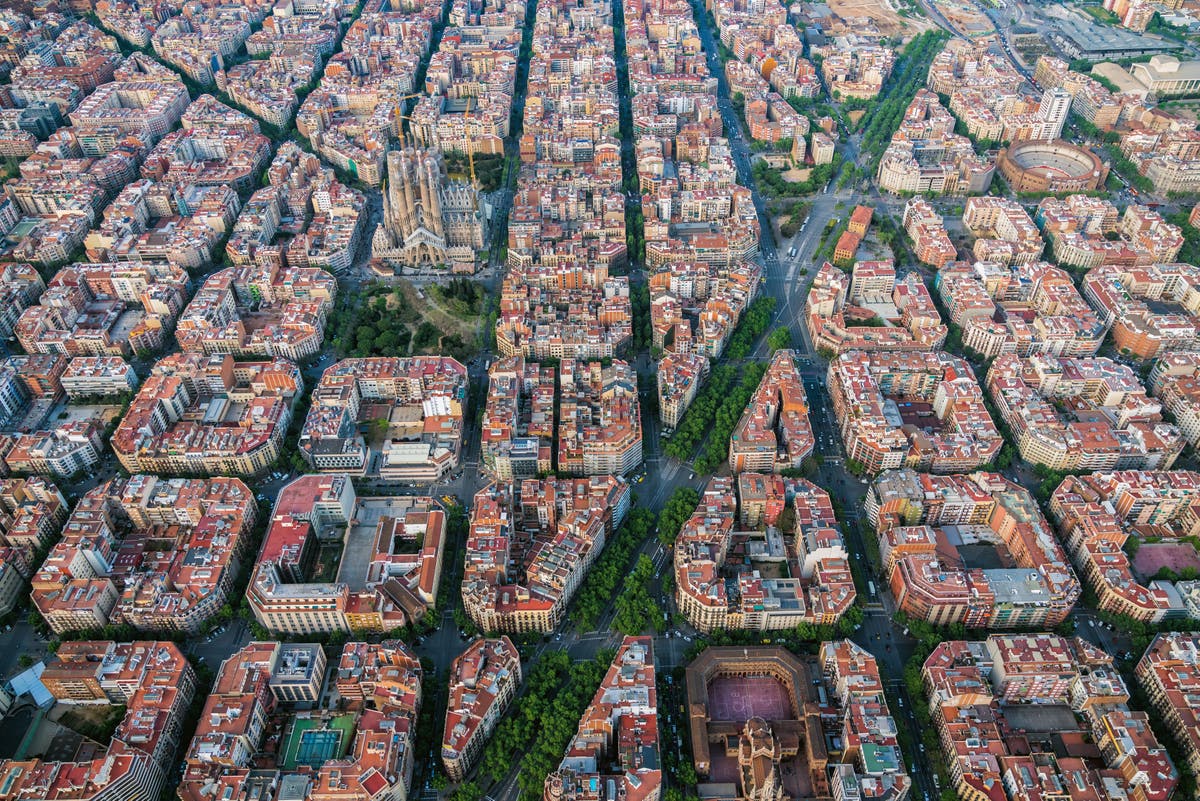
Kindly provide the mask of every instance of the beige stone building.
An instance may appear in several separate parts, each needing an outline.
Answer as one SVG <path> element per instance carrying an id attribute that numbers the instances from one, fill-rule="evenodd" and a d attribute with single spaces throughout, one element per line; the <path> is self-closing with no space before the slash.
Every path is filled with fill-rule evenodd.
<path id="1" fill-rule="evenodd" d="M 486 246 L 486 229 L 478 190 L 469 183 L 449 179 L 442 153 L 434 148 L 408 147 L 388 153 L 387 160 L 388 185 L 383 198 L 383 219 L 373 239 L 373 256 L 395 266 L 446 265 L 469 265 L 469 271 L 473 271 L 477 252 Z"/>

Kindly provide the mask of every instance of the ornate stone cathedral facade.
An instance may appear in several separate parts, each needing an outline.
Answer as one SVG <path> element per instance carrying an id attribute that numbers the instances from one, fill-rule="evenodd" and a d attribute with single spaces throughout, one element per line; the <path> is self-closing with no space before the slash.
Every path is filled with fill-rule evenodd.
<path id="1" fill-rule="evenodd" d="M 373 238 L 373 256 L 395 266 L 444 265 L 448 267 L 470 265 L 473 271 L 477 253 L 487 245 L 487 226 L 480 207 L 479 192 L 470 182 L 449 180 L 442 152 L 435 148 L 409 146 L 387 153 L 387 187 L 383 196 L 383 219 Z"/>

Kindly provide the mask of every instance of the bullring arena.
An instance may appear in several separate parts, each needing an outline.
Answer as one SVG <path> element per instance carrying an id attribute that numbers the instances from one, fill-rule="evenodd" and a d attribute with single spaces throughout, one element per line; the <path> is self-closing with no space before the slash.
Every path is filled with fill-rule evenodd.
<path id="1" fill-rule="evenodd" d="M 1016 142 L 1000 152 L 997 163 L 997 169 L 1014 192 L 1052 193 L 1095 190 L 1104 184 L 1109 169 L 1092 151 L 1061 141 L 1028 140 Z"/>
<path id="2" fill-rule="evenodd" d="M 815 689 L 810 668 L 785 649 L 772 647 L 708 647 L 686 670 L 691 739 L 697 774 L 709 785 L 701 788 L 701 796 L 730 797 L 728 785 L 738 786 L 734 797 L 749 797 L 737 753 L 749 721 L 752 729 L 766 723 L 773 737 L 784 791 L 793 799 L 825 797 L 831 792 L 825 770 L 828 760 L 819 707 L 812 695 Z M 718 786 L 727 785 L 723 793 Z"/>

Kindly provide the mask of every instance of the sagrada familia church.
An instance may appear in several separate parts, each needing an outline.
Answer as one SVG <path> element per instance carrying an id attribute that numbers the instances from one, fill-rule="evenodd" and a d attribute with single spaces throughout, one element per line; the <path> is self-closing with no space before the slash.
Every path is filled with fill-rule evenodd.
<path id="1" fill-rule="evenodd" d="M 443 155 L 438 148 L 407 146 L 387 154 L 387 187 L 383 196 L 383 219 L 373 238 L 373 256 L 393 266 L 412 267 L 444 265 L 459 270 L 468 265 L 467 271 L 473 271 L 477 252 L 485 248 L 488 238 L 488 227 L 480 206 L 480 194 L 470 181 L 449 180 Z"/>

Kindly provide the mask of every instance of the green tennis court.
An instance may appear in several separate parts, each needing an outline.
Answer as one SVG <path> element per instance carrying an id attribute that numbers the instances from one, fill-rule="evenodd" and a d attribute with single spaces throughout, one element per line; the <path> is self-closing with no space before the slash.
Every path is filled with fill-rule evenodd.
<path id="1" fill-rule="evenodd" d="M 332 719 L 327 726 L 316 720 L 304 718 L 294 720 L 283 755 L 283 759 L 280 767 L 285 770 L 293 770 L 302 764 L 316 769 L 327 761 L 344 756 L 349 749 L 354 729 L 354 715 L 342 715 Z"/>
<path id="2" fill-rule="evenodd" d="M 296 765 L 306 765 L 315 769 L 334 757 L 342 737 L 342 732 L 338 730 L 323 729 L 309 731 L 302 734 L 297 750 L 296 757 Z"/>

